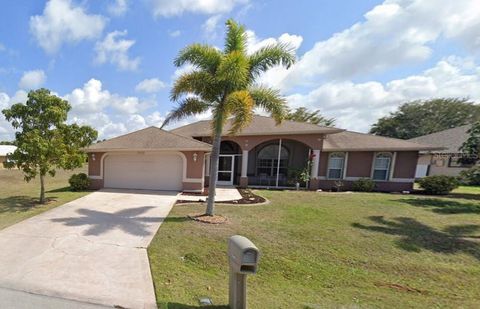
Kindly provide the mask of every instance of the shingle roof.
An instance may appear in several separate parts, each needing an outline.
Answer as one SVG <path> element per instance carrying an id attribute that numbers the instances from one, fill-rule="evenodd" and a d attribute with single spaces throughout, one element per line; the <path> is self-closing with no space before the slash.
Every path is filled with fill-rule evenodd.
<path id="1" fill-rule="evenodd" d="M 160 129 L 152 126 L 138 131 L 133 132 L 94 144 L 85 149 L 87 152 L 102 151 L 140 150 L 201 150 L 210 151 L 212 146 L 206 143 Z"/>
<path id="2" fill-rule="evenodd" d="M 398 139 L 379 136 L 368 134 L 349 131 L 343 131 L 345 132 L 327 135 L 324 141 L 323 148 L 324 151 L 389 151 L 429 150 L 438 149 L 440 148 L 437 146 L 426 145 L 409 141 Z"/>
<path id="3" fill-rule="evenodd" d="M 6 156 L 6 155 L 15 151 L 17 147 L 12 145 L 0 145 L 0 156 Z"/>
<path id="4" fill-rule="evenodd" d="M 444 147 L 447 148 L 441 152 L 458 153 L 461 146 L 466 140 L 468 137 L 467 131 L 471 128 L 471 124 L 462 126 L 437 132 L 430 134 L 414 138 L 409 140 L 409 141 L 427 144 L 437 146 Z"/>
<path id="5" fill-rule="evenodd" d="M 236 135 L 241 136 L 264 135 L 281 135 L 304 134 L 326 134 L 344 131 L 342 129 L 320 126 L 308 123 L 284 120 L 280 125 L 276 125 L 274 118 L 257 115 L 255 115 L 249 125 Z M 198 137 L 211 136 L 211 123 L 209 119 L 204 121 L 200 121 L 177 128 L 170 131 L 182 135 L 192 137 Z M 223 134 L 227 135 L 231 126 L 231 120 L 228 120 L 224 128 Z"/>

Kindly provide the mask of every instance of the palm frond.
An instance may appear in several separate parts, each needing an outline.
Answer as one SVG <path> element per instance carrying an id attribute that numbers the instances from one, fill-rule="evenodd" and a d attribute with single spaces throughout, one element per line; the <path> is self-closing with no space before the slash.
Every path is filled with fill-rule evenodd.
<path id="1" fill-rule="evenodd" d="M 193 71 L 182 75 L 176 80 L 171 90 L 170 95 L 170 99 L 175 102 L 184 96 L 193 94 L 198 96 L 204 100 L 212 102 L 217 100 L 217 96 L 219 92 L 219 85 L 215 82 L 215 78 L 210 74 L 204 71 Z"/>
<path id="2" fill-rule="evenodd" d="M 237 133 L 246 126 L 250 123 L 253 117 L 254 101 L 247 90 L 240 91 L 236 91 L 228 95 L 225 102 L 225 108 L 229 115 L 233 116 L 232 124 L 229 133 L 233 135 Z"/>
<path id="3" fill-rule="evenodd" d="M 258 107 L 270 113 L 272 117 L 276 120 L 277 124 L 284 120 L 287 113 L 288 112 L 287 103 L 284 97 L 280 95 L 280 93 L 278 90 L 266 87 L 256 87 L 249 90 L 251 96 L 254 101 L 255 107 Z"/>
<path id="4" fill-rule="evenodd" d="M 214 47 L 208 45 L 202 44 L 193 44 L 188 46 L 181 50 L 176 58 L 175 57 L 174 64 L 175 66 L 179 67 L 187 63 L 189 63 L 196 67 L 209 72 L 213 74 L 217 67 L 220 62 L 222 56 L 221 52 Z"/>
<path id="5" fill-rule="evenodd" d="M 289 44 L 279 43 L 278 44 L 274 44 L 263 47 L 257 51 L 250 55 L 250 71 L 252 77 L 257 77 L 262 73 L 275 66 L 280 65 L 284 66 L 288 69 L 295 61 L 295 57 L 294 50 Z"/>
<path id="6" fill-rule="evenodd" d="M 243 54 L 246 50 L 247 44 L 247 37 L 246 32 L 244 26 L 237 23 L 232 19 L 228 19 L 226 23 L 227 29 L 224 53 L 228 54 L 234 51 L 242 52 Z"/>
<path id="7" fill-rule="evenodd" d="M 245 54 L 238 51 L 235 51 L 228 54 L 223 58 L 218 67 L 217 74 L 217 78 L 225 83 L 229 87 L 233 89 L 243 88 L 247 86 L 249 73 L 249 64 L 248 60 L 245 56 Z"/>
<path id="8" fill-rule="evenodd" d="M 175 121 L 183 119 L 187 117 L 202 113 L 207 111 L 211 106 L 210 104 L 198 98 L 188 97 L 181 101 L 176 108 L 169 113 L 164 121 L 161 126 L 162 128 L 171 123 Z"/>

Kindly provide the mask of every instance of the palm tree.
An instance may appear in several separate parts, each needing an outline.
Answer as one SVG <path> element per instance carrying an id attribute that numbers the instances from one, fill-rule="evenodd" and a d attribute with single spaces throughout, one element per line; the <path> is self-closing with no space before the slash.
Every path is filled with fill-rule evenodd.
<path id="1" fill-rule="evenodd" d="M 232 123 L 229 134 L 239 133 L 251 121 L 255 108 L 261 108 L 270 113 L 277 123 L 281 122 L 287 111 L 286 101 L 280 94 L 278 90 L 256 84 L 255 80 L 264 72 L 273 66 L 282 65 L 288 68 L 294 63 L 295 57 L 292 48 L 286 44 L 279 43 L 266 46 L 251 54 L 247 54 L 247 36 L 244 26 L 230 19 L 226 23 L 227 30 L 223 52 L 212 46 L 201 44 L 192 44 L 181 50 L 174 62 L 176 68 L 188 64 L 194 67 L 193 71 L 185 73 L 176 80 L 172 88 L 170 98 L 179 105 L 170 112 L 161 127 L 175 121 L 211 110 L 212 116 L 212 131 L 213 141 L 211 157 L 211 166 L 206 214 L 213 217 L 215 191 L 217 180 L 221 137 L 226 120 L 231 117 Z"/>

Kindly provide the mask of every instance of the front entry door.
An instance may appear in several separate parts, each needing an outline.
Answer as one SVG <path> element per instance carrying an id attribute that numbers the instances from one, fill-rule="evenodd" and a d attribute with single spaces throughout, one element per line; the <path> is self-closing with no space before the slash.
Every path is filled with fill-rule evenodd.
<path id="1" fill-rule="evenodd" d="M 219 165 L 217 183 L 220 185 L 233 185 L 234 171 L 234 155 L 220 155 L 219 160 Z"/>

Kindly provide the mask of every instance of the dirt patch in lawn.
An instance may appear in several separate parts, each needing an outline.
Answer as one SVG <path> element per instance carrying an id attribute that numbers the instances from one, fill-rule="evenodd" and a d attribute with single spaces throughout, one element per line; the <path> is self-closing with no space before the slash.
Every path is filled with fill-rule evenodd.
<path id="1" fill-rule="evenodd" d="M 227 218 L 220 215 L 208 216 L 210 215 L 202 214 L 197 214 L 193 215 L 188 215 L 188 218 L 198 222 L 212 224 L 223 224 L 228 222 Z"/>

